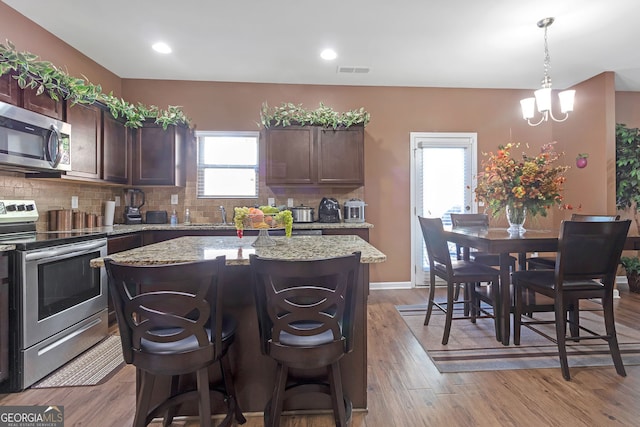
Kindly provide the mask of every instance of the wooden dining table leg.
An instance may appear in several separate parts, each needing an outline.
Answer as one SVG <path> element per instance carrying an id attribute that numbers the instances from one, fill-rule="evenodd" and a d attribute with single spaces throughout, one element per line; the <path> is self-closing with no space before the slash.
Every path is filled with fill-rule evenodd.
<path id="1" fill-rule="evenodd" d="M 510 311 L 511 307 L 510 286 L 510 253 L 500 253 L 499 257 L 500 269 L 500 294 L 501 298 L 499 310 L 498 311 L 501 315 L 500 323 L 501 325 L 501 340 L 504 345 L 509 345 L 510 335 Z"/>

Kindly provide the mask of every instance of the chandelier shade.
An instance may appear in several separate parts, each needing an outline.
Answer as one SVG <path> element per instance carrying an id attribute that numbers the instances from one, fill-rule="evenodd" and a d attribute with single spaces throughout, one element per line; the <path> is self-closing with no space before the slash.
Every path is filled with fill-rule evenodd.
<path id="1" fill-rule="evenodd" d="M 544 76 L 542 82 L 542 88 L 535 91 L 533 97 L 525 98 L 520 101 L 522 111 L 523 119 L 527 120 L 528 124 L 532 126 L 536 126 L 549 120 L 557 122 L 564 122 L 568 117 L 568 113 L 573 111 L 575 94 L 575 90 L 566 90 L 558 93 L 560 106 L 560 110 L 563 116 L 555 117 L 552 110 L 553 107 L 551 77 L 549 76 L 550 60 L 547 37 L 547 28 L 554 22 L 554 18 L 549 17 L 538 21 L 537 26 L 544 29 L 544 50 L 545 54 L 544 63 Z M 531 121 L 535 116 L 536 107 L 541 116 L 538 121 Z"/>

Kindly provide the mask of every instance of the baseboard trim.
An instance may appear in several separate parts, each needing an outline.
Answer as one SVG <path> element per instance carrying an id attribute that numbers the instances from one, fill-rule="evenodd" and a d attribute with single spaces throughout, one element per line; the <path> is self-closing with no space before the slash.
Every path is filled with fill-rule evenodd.
<path id="1" fill-rule="evenodd" d="M 412 289 L 411 282 L 371 282 L 369 286 L 370 290 L 377 290 L 400 289 Z"/>
<path id="2" fill-rule="evenodd" d="M 369 288 L 371 290 L 380 290 L 403 289 L 413 289 L 411 282 L 371 282 Z M 627 280 L 626 276 L 616 276 L 616 284 L 622 284 L 627 285 Z M 620 298 L 620 293 L 618 289 L 614 289 L 614 298 Z"/>

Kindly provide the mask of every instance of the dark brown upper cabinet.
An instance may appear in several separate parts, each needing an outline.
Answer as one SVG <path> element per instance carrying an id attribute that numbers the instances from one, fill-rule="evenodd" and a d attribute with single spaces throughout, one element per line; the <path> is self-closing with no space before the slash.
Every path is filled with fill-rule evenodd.
<path id="1" fill-rule="evenodd" d="M 130 143 L 132 131 L 124 125 L 122 121 L 116 119 L 107 111 L 103 111 L 102 118 L 102 140 L 103 172 L 102 176 L 103 180 L 114 183 L 129 184 L 130 154 Z"/>
<path id="2" fill-rule="evenodd" d="M 11 73 L 0 76 L 0 101 L 8 103 L 14 105 L 21 106 L 21 92 L 18 85 L 16 80 L 12 78 Z"/>
<path id="3" fill-rule="evenodd" d="M 355 126 L 336 130 L 319 128 L 317 138 L 317 183 L 324 185 L 349 185 L 360 186 L 364 185 L 364 126 Z"/>
<path id="4" fill-rule="evenodd" d="M 46 94 L 36 95 L 37 91 L 34 89 L 27 88 L 22 91 L 22 107 L 29 110 L 54 118 L 60 120 L 64 120 L 64 100 L 55 101 Z"/>
<path id="5" fill-rule="evenodd" d="M 96 103 L 91 105 L 79 104 L 67 106 L 67 122 L 71 124 L 70 151 L 72 171 L 68 171 L 66 175 L 84 178 L 101 179 L 102 165 L 102 111 Z"/>
<path id="6" fill-rule="evenodd" d="M 114 118 L 106 107 L 99 103 L 89 105 L 83 104 L 77 104 L 67 107 L 67 122 L 71 124 L 71 135 L 70 142 L 72 170 L 66 173 L 62 178 L 99 182 L 105 182 L 121 184 L 128 184 L 129 176 L 129 142 L 127 138 L 129 131 L 122 122 Z"/>
<path id="7" fill-rule="evenodd" d="M 21 90 L 10 72 L 0 76 L 0 101 L 14 105 L 60 120 L 64 120 L 64 109 L 65 101 L 55 101 L 46 94 L 36 95 L 37 89 L 28 89 Z"/>
<path id="8" fill-rule="evenodd" d="M 265 132 L 266 156 L 266 185 L 270 186 L 287 185 L 311 185 L 315 183 L 316 170 L 315 151 L 315 128 L 291 126 L 279 128 L 267 128 Z"/>
<path id="9" fill-rule="evenodd" d="M 315 186 L 356 187 L 364 185 L 364 126 L 355 126 L 333 130 L 314 126 L 289 126 L 285 127 L 272 127 L 265 129 L 265 177 L 267 186 Z"/>
<path id="10" fill-rule="evenodd" d="M 185 127 L 172 125 L 165 131 L 161 126 L 154 124 L 145 124 L 144 126 L 135 130 L 135 136 L 133 140 L 132 161 L 132 175 L 131 184 L 140 186 L 147 185 L 153 185 L 184 186 L 186 181 L 185 160 L 185 143 L 189 133 L 189 129 Z"/>

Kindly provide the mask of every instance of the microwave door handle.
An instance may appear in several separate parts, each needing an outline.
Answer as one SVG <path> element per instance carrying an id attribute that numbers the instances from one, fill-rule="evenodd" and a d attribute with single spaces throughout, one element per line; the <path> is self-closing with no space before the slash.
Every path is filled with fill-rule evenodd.
<path id="1" fill-rule="evenodd" d="M 47 159 L 51 165 L 52 168 L 56 168 L 59 164 L 62 158 L 62 151 L 60 141 L 60 133 L 55 125 L 51 125 L 48 140 L 46 146 L 45 145 L 47 152 L 45 153 Z"/>

